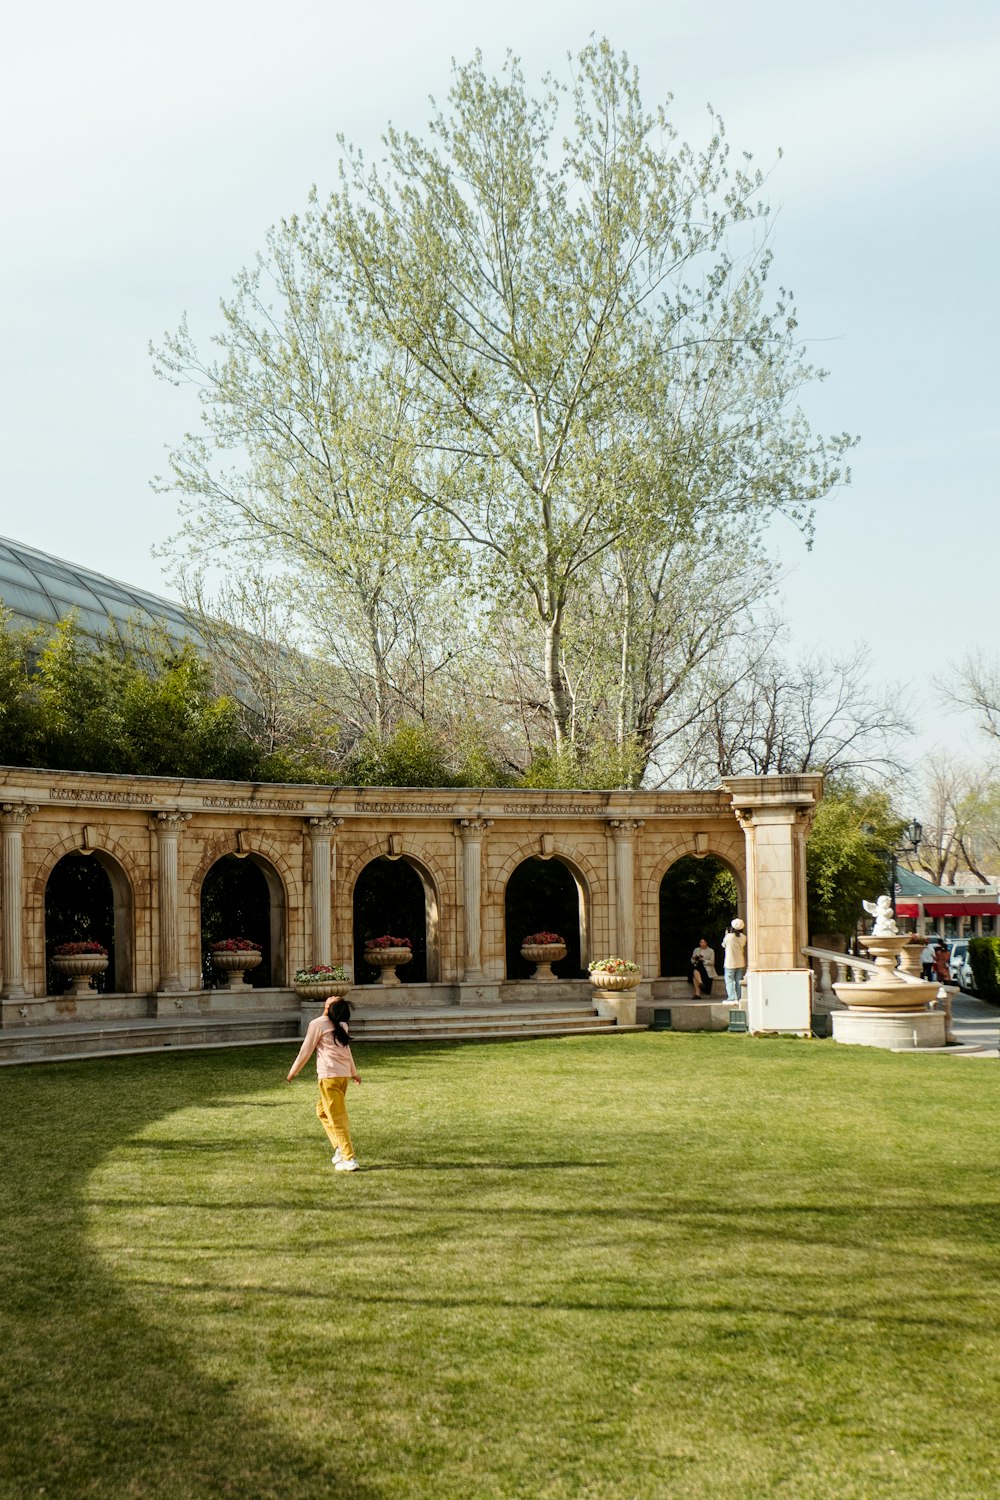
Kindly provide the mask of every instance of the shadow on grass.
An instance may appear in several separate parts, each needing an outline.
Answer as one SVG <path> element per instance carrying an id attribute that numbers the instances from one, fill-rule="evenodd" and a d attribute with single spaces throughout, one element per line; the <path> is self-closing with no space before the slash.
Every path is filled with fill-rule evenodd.
<path id="1" fill-rule="evenodd" d="M 208 1105 L 221 1092 L 216 1060 L 172 1071 L 170 1059 L 141 1059 L 8 1070 L 3 1078 L 0 1129 L 5 1148 L 0 1200 L 4 1232 L 0 1240 L 0 1492 L 6 1500 L 39 1495 L 107 1500 L 258 1500 L 323 1493 L 345 1500 L 374 1500 L 385 1493 L 378 1480 L 352 1477 L 350 1433 L 338 1430 L 336 1412 L 325 1413 L 315 1451 L 294 1446 L 280 1431 L 280 1413 L 250 1414 L 241 1406 L 236 1379 L 213 1379 L 195 1367 L 163 1331 L 136 1320 L 136 1309 L 87 1244 L 83 1204 L 84 1183 L 102 1159 L 159 1117 L 179 1108 Z M 223 1090 L 232 1099 L 240 1094 L 240 1068 L 235 1062 Z M 245 1089 L 260 1089 L 260 1077 L 249 1069 Z M 115 1094 L 108 1089 L 108 1069 L 115 1069 Z"/>

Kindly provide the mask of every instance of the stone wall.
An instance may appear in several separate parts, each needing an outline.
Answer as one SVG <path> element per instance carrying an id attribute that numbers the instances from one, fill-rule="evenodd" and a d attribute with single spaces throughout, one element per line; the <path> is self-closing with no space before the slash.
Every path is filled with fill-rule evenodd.
<path id="1" fill-rule="evenodd" d="M 641 964 L 646 984 L 659 973 L 659 891 L 664 874 L 683 855 L 720 857 L 733 872 L 750 933 L 750 964 L 774 969 L 801 968 L 806 935 L 804 838 L 823 784 L 819 776 L 739 778 L 710 793 L 592 792 L 324 788 L 145 778 L 0 768 L 0 959 L 3 1026 L 27 1024 L 74 1010 L 46 996 L 45 891 L 50 874 L 63 855 L 84 854 L 97 860 L 109 876 L 114 896 L 116 971 L 101 1002 L 105 1014 L 143 1013 L 143 1002 L 202 994 L 201 891 L 207 872 L 226 854 L 252 859 L 265 876 L 271 899 L 272 986 L 286 991 L 295 969 L 314 962 L 352 962 L 354 883 L 373 859 L 403 860 L 416 872 L 426 896 L 428 986 L 405 986 L 411 1000 L 422 989 L 439 1004 L 498 999 L 505 976 L 505 890 L 512 872 L 529 857 L 561 861 L 575 880 L 580 897 L 582 962 L 616 952 Z"/>

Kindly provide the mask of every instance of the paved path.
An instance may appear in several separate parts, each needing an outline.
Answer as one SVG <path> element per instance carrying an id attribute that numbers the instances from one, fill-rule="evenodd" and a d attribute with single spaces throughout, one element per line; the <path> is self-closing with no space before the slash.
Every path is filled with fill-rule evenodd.
<path id="1" fill-rule="evenodd" d="M 953 1030 L 957 1040 L 963 1043 L 972 1043 L 999 1050 L 996 1055 L 1000 1055 L 1000 1007 L 978 999 L 966 993 L 959 993 L 954 996 L 952 1007 Z"/>

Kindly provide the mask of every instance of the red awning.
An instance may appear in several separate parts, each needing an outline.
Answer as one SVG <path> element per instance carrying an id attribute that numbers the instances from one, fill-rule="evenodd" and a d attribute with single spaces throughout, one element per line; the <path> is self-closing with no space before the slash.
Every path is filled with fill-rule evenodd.
<path id="1" fill-rule="evenodd" d="M 931 917 L 974 916 L 1000 916 L 1000 901 L 972 900 L 965 901 L 939 897 L 927 899 L 922 903 L 925 915 Z M 904 901 L 898 900 L 896 904 L 897 915 L 909 918 L 918 918 L 918 902 L 910 900 Z"/>

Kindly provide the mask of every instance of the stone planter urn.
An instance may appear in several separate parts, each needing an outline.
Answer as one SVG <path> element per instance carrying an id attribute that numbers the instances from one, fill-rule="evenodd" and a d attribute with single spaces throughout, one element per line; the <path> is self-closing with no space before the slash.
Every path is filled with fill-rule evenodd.
<path id="1" fill-rule="evenodd" d="M 634 990 L 641 982 L 642 977 L 641 972 L 634 972 L 614 973 L 598 971 L 592 971 L 590 975 L 590 980 L 595 992 L 618 993 Z"/>
<path id="2" fill-rule="evenodd" d="M 106 970 L 109 962 L 107 954 L 90 953 L 70 955 L 54 955 L 51 961 L 56 972 L 71 979 L 69 993 L 77 998 L 91 993 L 92 977 Z"/>
<path id="3" fill-rule="evenodd" d="M 900 952 L 899 964 L 900 970 L 918 979 L 921 977 L 922 970 L 921 963 L 921 955 L 927 939 L 910 933 L 907 943 Z"/>
<path id="4" fill-rule="evenodd" d="M 353 980 L 332 978 L 327 980 L 294 981 L 293 986 L 294 991 L 300 998 L 320 1002 L 335 996 L 341 998 L 347 995 L 353 986 Z"/>
<path id="5" fill-rule="evenodd" d="M 635 991 L 642 979 L 641 971 L 636 967 L 617 971 L 611 970 L 591 969 L 589 976 L 594 994 L 594 1006 L 599 1016 L 614 1018 L 618 1025 L 635 1025 L 637 1015 Z M 613 959 L 608 962 L 620 962 Z"/>
<path id="6" fill-rule="evenodd" d="M 536 966 L 532 976 L 533 980 L 553 981 L 557 978 L 552 969 L 552 964 L 566 958 L 568 948 L 564 942 L 533 942 L 526 940 L 521 944 L 520 955 L 525 961 L 532 963 Z"/>
<path id="7" fill-rule="evenodd" d="M 396 967 L 410 962 L 413 956 L 411 948 L 399 946 L 370 947 L 366 946 L 364 952 L 364 959 L 367 964 L 380 970 L 379 978 L 376 983 L 383 986 L 398 986 L 401 982 L 396 972 Z"/>
<path id="8" fill-rule="evenodd" d="M 259 966 L 262 961 L 262 952 L 250 949 L 214 952 L 211 955 L 212 966 L 225 976 L 224 988 L 231 990 L 248 990 L 252 987 L 245 977 L 247 972 Z"/>

